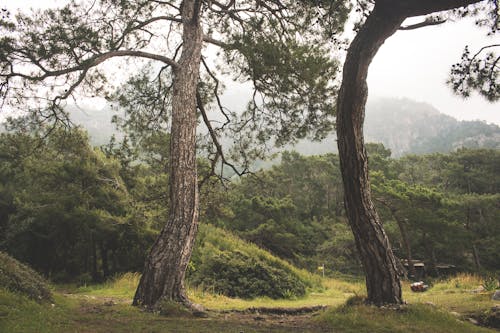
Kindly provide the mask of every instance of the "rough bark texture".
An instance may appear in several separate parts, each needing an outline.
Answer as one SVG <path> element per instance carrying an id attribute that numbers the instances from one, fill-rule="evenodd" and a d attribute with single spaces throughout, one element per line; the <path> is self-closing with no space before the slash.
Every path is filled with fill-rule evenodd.
<path id="1" fill-rule="evenodd" d="M 368 93 L 366 81 L 369 65 L 382 43 L 398 29 L 405 18 L 400 15 L 395 15 L 376 6 L 353 41 L 349 48 L 343 70 L 343 78 L 337 102 L 337 126 L 338 144 L 345 195 L 345 205 L 349 221 L 363 265 L 365 271 L 368 296 L 367 302 L 379 305 L 389 303 L 398 304 L 402 303 L 401 286 L 396 261 L 372 201 L 368 173 L 367 154 L 365 148 L 362 128 L 364 120 L 365 108 Z"/>
<path id="2" fill-rule="evenodd" d="M 366 80 L 369 65 L 380 47 L 401 25 L 406 17 L 423 15 L 464 6 L 482 1 L 483 0 L 376 0 L 373 10 L 349 47 L 343 70 L 343 79 L 337 102 L 337 129 L 339 153 L 345 193 L 345 205 L 350 225 L 354 234 L 357 247 L 365 270 L 368 295 L 368 302 L 375 304 L 402 303 L 401 288 L 397 264 L 371 198 L 367 164 L 367 158 L 362 130 L 365 112 L 365 106 L 368 93 Z"/>
<path id="3" fill-rule="evenodd" d="M 170 180 L 170 207 L 168 220 L 159 237 L 153 246 L 145 264 L 144 270 L 132 304 L 155 309 L 163 300 L 179 302 L 189 307 L 194 306 L 188 299 L 185 293 L 184 279 L 186 269 L 190 259 L 198 225 L 198 193 L 195 146 L 196 138 L 196 93 L 199 76 L 199 70 L 203 35 L 199 19 L 199 1 L 191 0 L 184 0 L 182 8 L 183 36 L 183 48 L 179 63 L 174 72 L 174 82 L 172 102 L 172 108 Z"/>

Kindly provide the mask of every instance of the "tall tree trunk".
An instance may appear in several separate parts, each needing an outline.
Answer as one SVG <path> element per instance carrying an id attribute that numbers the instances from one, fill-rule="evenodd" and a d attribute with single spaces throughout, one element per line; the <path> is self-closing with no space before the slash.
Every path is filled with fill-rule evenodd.
<path id="1" fill-rule="evenodd" d="M 110 273 L 108 259 L 108 251 L 105 241 L 101 241 L 100 247 L 101 253 L 102 262 L 103 278 L 105 279 L 109 277 Z"/>
<path id="2" fill-rule="evenodd" d="M 97 261 L 97 245 L 95 239 L 94 230 L 90 230 L 90 241 L 92 260 L 91 272 L 92 280 L 93 282 L 97 282 L 99 280 L 98 276 Z"/>
<path id="3" fill-rule="evenodd" d="M 348 218 L 364 268 L 369 303 L 380 305 L 388 303 L 402 304 L 402 294 L 398 268 L 388 240 L 372 201 L 368 174 L 367 155 L 364 144 L 363 127 L 365 108 L 368 92 L 366 81 L 369 65 L 381 45 L 389 37 L 399 28 L 404 19 L 402 15 L 393 14 L 388 7 L 380 8 L 376 5 L 369 17 L 350 45 L 343 68 L 343 78 L 337 102 L 337 126 L 338 144 L 345 195 L 345 204 Z"/>
<path id="4" fill-rule="evenodd" d="M 472 244 L 472 248 L 474 263 L 476 270 L 477 273 L 481 272 L 482 268 L 480 261 L 479 252 L 475 243 Z"/>
<path id="5" fill-rule="evenodd" d="M 411 245 L 406 228 L 406 226 L 405 222 L 401 220 L 394 215 L 393 215 L 395 218 L 399 228 L 403 242 L 404 244 L 407 257 L 408 263 L 409 278 L 415 278 L 416 274 L 416 273 L 413 261 Z"/>
<path id="6" fill-rule="evenodd" d="M 146 261 L 143 273 L 133 301 L 133 305 L 139 305 L 149 308 L 156 308 L 162 300 L 179 302 L 189 307 L 196 307 L 188 299 L 185 292 L 184 279 L 187 266 L 190 259 L 198 225 L 198 193 L 195 146 L 196 138 L 196 93 L 199 76 L 199 68 L 201 59 L 202 37 L 202 31 L 199 19 L 200 1 L 192 0 L 184 0 L 182 6 L 183 46 L 179 64 L 174 71 L 174 82 L 172 102 L 172 109 L 170 179 L 170 208 L 168 220 L 159 237 L 154 244 Z"/>

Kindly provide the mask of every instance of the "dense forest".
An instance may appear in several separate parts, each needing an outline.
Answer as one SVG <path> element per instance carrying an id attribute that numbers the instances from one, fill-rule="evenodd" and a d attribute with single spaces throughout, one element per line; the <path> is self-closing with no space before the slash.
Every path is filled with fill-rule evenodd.
<path id="1" fill-rule="evenodd" d="M 54 281 L 87 283 L 101 281 L 121 272 L 140 271 L 147 253 L 160 230 L 167 211 L 168 176 L 167 167 L 169 156 L 162 142 L 169 139 L 163 134 L 151 135 L 139 145 L 127 140 L 93 148 L 85 131 L 77 128 L 72 130 L 57 129 L 46 136 L 19 131 L 0 134 L 0 249 L 27 263 Z M 238 278 L 253 277 L 261 283 L 255 290 L 268 290 L 268 296 L 283 297 L 290 293 L 302 295 L 306 287 L 285 262 L 313 272 L 323 266 L 327 275 L 345 274 L 362 275 L 353 237 L 346 220 L 338 155 L 303 156 L 295 152 L 282 152 L 280 164 L 225 182 L 211 177 L 200 188 L 201 198 L 200 219 L 203 224 L 188 271 L 188 281 L 194 285 L 214 287 L 214 281 L 221 281 L 217 290 L 230 296 L 250 297 L 257 295 Z M 457 271 L 484 273 L 498 271 L 500 246 L 498 217 L 500 213 L 500 151 L 485 149 L 462 149 L 447 154 L 409 155 L 397 159 L 391 158 L 391 152 L 381 144 L 368 144 L 373 196 L 396 254 L 401 259 L 423 260 L 429 276 L 452 273 L 438 270 L 445 264 Z M 228 251 L 228 245 L 221 246 L 223 239 L 232 238 L 231 233 L 285 260 L 278 266 L 259 261 L 250 266 L 253 257 L 240 251 Z M 208 167 L 208 163 L 199 157 L 200 181 Z M 277 280 L 285 285 L 269 287 L 265 285 Z M 272 273 L 277 279 L 265 279 Z"/>

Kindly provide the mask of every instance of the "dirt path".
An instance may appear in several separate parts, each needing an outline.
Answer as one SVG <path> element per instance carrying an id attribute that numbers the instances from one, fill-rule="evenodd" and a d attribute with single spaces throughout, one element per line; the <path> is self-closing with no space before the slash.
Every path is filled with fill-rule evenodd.
<path id="1" fill-rule="evenodd" d="M 315 307 L 289 308 L 252 308 L 244 310 L 227 310 L 221 311 L 207 310 L 207 317 L 203 318 L 179 318 L 175 316 L 160 316 L 152 314 L 142 313 L 143 317 L 133 320 L 152 320 L 149 316 L 155 316 L 154 320 L 159 321 L 171 322 L 176 320 L 183 321 L 190 321 L 192 325 L 197 322 L 202 327 L 209 323 L 215 325 L 219 324 L 223 327 L 227 326 L 233 328 L 232 332 L 285 332 L 289 333 L 302 332 L 321 332 L 320 328 L 314 324 L 313 318 L 319 314 L 326 307 L 320 306 Z M 88 319 L 92 318 L 97 323 L 110 318 L 121 323 L 134 319 L 128 314 L 129 318 L 120 314 L 123 312 L 131 312 L 127 307 L 132 303 L 131 299 L 126 298 L 65 293 L 64 296 L 78 301 L 79 306 L 76 310 L 80 315 L 84 316 Z M 164 332 L 169 332 L 167 328 Z M 188 330 L 185 332 L 192 332 Z"/>

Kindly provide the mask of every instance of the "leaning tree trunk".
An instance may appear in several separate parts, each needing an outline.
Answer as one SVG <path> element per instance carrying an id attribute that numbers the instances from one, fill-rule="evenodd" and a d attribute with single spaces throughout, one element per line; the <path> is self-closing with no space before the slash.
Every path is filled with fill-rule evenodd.
<path id="1" fill-rule="evenodd" d="M 132 304 L 155 309 L 163 300 L 178 302 L 190 307 L 194 306 L 188 299 L 185 292 L 184 279 L 187 266 L 190 259 L 198 225 L 198 193 L 195 146 L 196 138 L 196 92 L 199 76 L 202 42 L 202 31 L 199 19 L 200 1 L 192 0 L 184 0 L 182 8 L 183 40 L 183 47 L 178 66 L 174 70 L 172 105 L 170 180 L 170 207 L 168 220 L 159 237 L 154 244 L 146 261 L 143 273 Z"/>
<path id="2" fill-rule="evenodd" d="M 350 45 L 343 68 L 343 78 L 337 102 L 337 126 L 338 144 L 345 195 L 345 204 L 348 218 L 363 265 L 366 277 L 366 283 L 369 303 L 380 305 L 388 303 L 402 304 L 402 294 L 398 268 L 387 237 L 382 226 L 372 201 L 368 173 L 367 156 L 364 144 L 363 127 L 365 108 L 368 93 L 366 80 L 369 65 L 381 45 L 390 36 L 399 28 L 405 18 L 381 10 L 376 6 Z"/>

